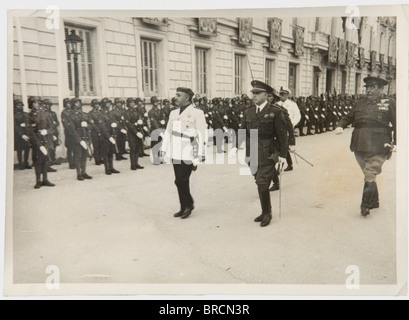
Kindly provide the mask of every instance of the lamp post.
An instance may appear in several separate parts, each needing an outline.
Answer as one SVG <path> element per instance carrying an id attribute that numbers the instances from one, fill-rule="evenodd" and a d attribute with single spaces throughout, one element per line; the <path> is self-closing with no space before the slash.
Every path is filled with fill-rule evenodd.
<path id="1" fill-rule="evenodd" d="M 79 96 L 79 81 L 78 60 L 78 55 L 80 55 L 82 50 L 82 47 L 83 39 L 77 35 L 76 36 L 75 30 L 72 30 L 70 35 L 67 36 L 65 41 L 68 49 L 68 53 L 73 54 L 74 64 L 74 77 L 75 97 L 78 98 Z"/>

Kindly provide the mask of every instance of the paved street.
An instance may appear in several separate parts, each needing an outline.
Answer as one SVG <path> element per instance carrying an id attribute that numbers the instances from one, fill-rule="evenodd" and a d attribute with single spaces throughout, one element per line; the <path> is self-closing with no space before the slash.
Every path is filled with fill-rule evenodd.
<path id="1" fill-rule="evenodd" d="M 361 218 L 359 209 L 363 185 L 363 176 L 349 148 L 351 129 L 347 129 L 342 137 L 331 133 L 297 138 L 297 152 L 313 163 L 314 168 L 299 159 L 293 171 L 282 176 L 282 220 L 278 218 L 279 192 L 272 193 L 274 222 L 266 228 L 262 228 L 252 220 L 261 213 L 257 190 L 253 177 L 239 175 L 240 165 L 203 165 L 192 177 L 192 193 L 195 199 L 196 209 L 188 220 L 175 219 L 173 215 L 179 208 L 172 166 L 166 165 L 154 167 L 146 157 L 140 161 L 146 170 L 133 172 L 129 170 L 129 161 L 115 162 L 115 167 L 121 171 L 120 175 L 106 176 L 102 166 L 98 167 L 89 162 L 87 172 L 95 178 L 91 181 L 77 182 L 75 170 L 68 170 L 67 165 L 57 166 L 58 172 L 50 174 L 50 180 L 58 185 L 54 188 L 34 190 L 35 179 L 33 171 L 14 171 L 14 283 L 44 283 L 47 276 L 45 270 L 50 264 L 60 267 L 62 283 L 162 283 L 281 284 L 323 284 L 344 285 L 347 277 L 345 270 L 350 265 L 359 266 L 361 274 L 361 284 L 394 284 L 396 280 L 396 175 L 396 155 L 384 165 L 384 171 L 378 180 L 381 208 L 373 211 L 369 218 Z"/>

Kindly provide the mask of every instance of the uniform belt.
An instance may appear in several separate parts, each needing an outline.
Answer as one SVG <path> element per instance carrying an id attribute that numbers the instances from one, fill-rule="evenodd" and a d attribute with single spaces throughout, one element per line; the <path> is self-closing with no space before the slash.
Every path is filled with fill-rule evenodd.
<path id="1" fill-rule="evenodd" d="M 387 127 L 383 126 L 379 124 L 367 122 L 362 122 L 364 123 L 359 123 L 353 124 L 353 127 L 358 129 L 363 128 L 381 128 L 387 130 Z"/>
<path id="2" fill-rule="evenodd" d="M 190 141 L 191 137 L 190 136 L 174 131 L 173 130 L 173 134 L 172 132 L 173 136 L 175 136 L 180 138 L 189 139 Z"/>
<path id="3" fill-rule="evenodd" d="M 259 140 L 271 140 L 273 137 L 272 136 L 260 135 L 258 137 Z"/>

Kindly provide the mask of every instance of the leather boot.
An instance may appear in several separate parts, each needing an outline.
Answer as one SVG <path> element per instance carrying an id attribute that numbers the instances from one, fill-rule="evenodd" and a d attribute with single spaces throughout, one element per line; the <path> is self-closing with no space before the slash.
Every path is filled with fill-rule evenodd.
<path id="1" fill-rule="evenodd" d="M 119 174 L 120 172 L 118 170 L 114 169 L 113 164 L 113 155 L 109 160 L 109 164 L 111 173 L 115 174 Z"/>
<path id="2" fill-rule="evenodd" d="M 104 161 L 105 171 L 106 175 L 112 175 L 112 174 L 109 163 L 108 159 L 104 159 Z"/>
<path id="3" fill-rule="evenodd" d="M 374 182 L 374 192 L 372 198 L 372 200 L 370 204 L 370 209 L 376 209 L 380 207 L 379 202 L 379 193 L 378 188 L 376 182 Z"/>
<path id="4" fill-rule="evenodd" d="M 185 209 L 182 205 L 180 211 L 174 214 L 174 217 L 179 218 L 177 217 L 182 217 L 183 213 L 184 213 Z"/>
<path id="5" fill-rule="evenodd" d="M 135 162 L 135 154 L 130 154 L 131 170 L 135 171 L 136 170 L 137 170 Z"/>
<path id="6" fill-rule="evenodd" d="M 257 220 L 261 219 L 261 227 L 264 227 L 269 225 L 272 219 L 272 215 L 271 210 L 272 210 L 271 206 L 271 202 L 270 193 L 268 188 L 264 188 L 261 190 L 259 190 L 259 196 L 262 209 L 262 215 Z"/>
<path id="7" fill-rule="evenodd" d="M 367 182 L 365 181 L 362 199 L 361 208 L 361 215 L 365 217 L 369 215 L 376 190 L 376 183 L 374 182 Z"/>

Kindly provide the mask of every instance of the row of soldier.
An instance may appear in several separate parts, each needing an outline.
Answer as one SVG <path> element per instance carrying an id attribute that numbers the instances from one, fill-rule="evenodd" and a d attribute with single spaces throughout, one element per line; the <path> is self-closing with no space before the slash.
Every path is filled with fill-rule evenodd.
<path id="1" fill-rule="evenodd" d="M 130 158 L 131 170 L 144 169 L 139 164 L 139 158 L 147 155 L 144 151 L 144 143 L 154 130 L 166 128 L 170 112 L 175 108 L 173 101 L 152 97 L 150 101 L 152 106 L 151 110 L 147 112 L 144 100 L 140 98 L 129 98 L 125 101 L 116 97 L 113 102 L 106 97 L 100 101 L 96 99 L 91 101 L 91 111 L 85 114 L 81 99 L 64 99 L 63 103 L 64 107 L 61 117 L 67 151 L 67 159 L 70 169 L 77 169 L 77 179 L 81 181 L 92 178 L 86 173 L 86 161 L 87 157 L 93 158 L 96 165 L 105 165 L 105 174 L 110 175 L 120 173 L 114 167 L 114 157 L 118 160 L 126 160 L 124 154 L 129 153 Z M 59 163 L 56 157 L 56 148 L 61 144 L 59 131 L 60 124 L 56 113 L 51 110 L 52 103 L 48 100 L 42 100 L 38 97 L 30 97 L 28 104 L 31 113 L 26 114 L 23 109 L 24 104 L 20 100 L 15 100 L 15 148 L 17 152 L 20 169 L 31 169 L 28 160 L 31 145 L 33 163 L 36 170 L 36 188 L 46 185 L 54 185 L 47 180 L 47 173 L 57 171 L 50 166 Z M 301 97 L 293 99 L 299 108 L 301 119 L 298 124 L 300 136 L 304 136 L 304 128 L 307 127 L 307 135 L 313 134 L 312 127 L 316 133 L 322 133 L 334 129 L 337 122 L 350 111 L 355 100 L 355 96 L 340 95 L 336 96 L 322 95 L 318 97 L 311 96 L 307 98 Z M 193 99 L 193 103 L 204 112 L 209 129 L 222 130 L 226 133 L 230 130 L 238 131 L 245 110 L 253 106 L 253 101 L 245 93 L 241 97 L 231 98 L 211 98 L 197 96 Z M 225 152 L 221 141 L 216 140 L 217 153 Z M 159 155 L 153 155 L 153 162 L 156 166 L 161 163 Z M 161 141 L 160 139 L 151 143 L 152 148 Z M 129 152 L 125 148 L 128 140 Z M 40 171 L 44 179 L 40 180 Z"/>

